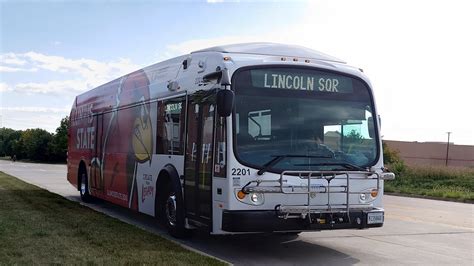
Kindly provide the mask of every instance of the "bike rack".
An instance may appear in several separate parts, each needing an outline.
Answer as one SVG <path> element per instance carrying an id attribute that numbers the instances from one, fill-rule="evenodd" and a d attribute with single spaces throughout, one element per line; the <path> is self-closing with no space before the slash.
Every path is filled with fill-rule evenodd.
<path id="1" fill-rule="evenodd" d="M 307 194 L 307 205 L 277 205 L 276 210 L 279 214 L 279 218 L 308 218 L 311 223 L 311 214 L 318 214 L 327 213 L 332 214 L 337 213 L 346 214 L 350 223 L 350 208 L 356 208 L 361 209 L 369 207 L 371 204 L 350 204 L 350 194 L 358 194 L 367 193 L 367 191 L 350 191 L 350 180 L 355 179 L 359 180 L 362 178 L 351 178 L 351 175 L 365 175 L 367 179 L 375 179 L 377 192 L 380 190 L 380 174 L 375 172 L 365 171 L 283 171 L 280 175 L 279 179 L 267 180 L 255 180 L 248 183 L 241 190 L 246 193 L 272 193 L 295 194 Z M 327 193 L 327 204 L 321 205 L 311 205 L 311 196 L 316 193 Z M 285 185 L 287 181 L 284 176 L 296 176 L 303 180 L 307 180 L 307 186 L 293 186 Z M 331 204 L 331 194 L 346 193 L 346 204 Z M 325 179 L 327 182 L 327 186 L 320 185 L 313 187 L 311 181 L 318 179 Z M 332 180 L 337 180 L 340 179 L 346 179 L 346 185 L 330 186 Z M 264 183 L 276 183 L 280 183 L 276 186 L 263 186 Z"/>

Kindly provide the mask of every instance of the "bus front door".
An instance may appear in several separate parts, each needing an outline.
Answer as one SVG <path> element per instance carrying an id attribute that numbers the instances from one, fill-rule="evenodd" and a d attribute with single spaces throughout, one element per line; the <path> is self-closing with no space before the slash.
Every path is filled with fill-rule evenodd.
<path id="1" fill-rule="evenodd" d="M 184 197 L 186 212 L 186 217 L 207 225 L 211 226 L 212 200 L 212 179 L 213 149 L 214 145 L 213 141 L 214 123 L 214 104 L 202 99 L 196 100 L 191 99 L 188 101 L 187 136 L 187 140 L 185 162 L 185 176 Z"/>
<path id="2" fill-rule="evenodd" d="M 103 194 L 103 183 L 102 176 L 103 178 L 102 167 L 102 142 L 103 120 L 103 115 L 99 114 L 94 117 L 95 130 L 95 137 L 93 155 L 91 162 L 90 186 L 94 193 L 99 194 Z"/>

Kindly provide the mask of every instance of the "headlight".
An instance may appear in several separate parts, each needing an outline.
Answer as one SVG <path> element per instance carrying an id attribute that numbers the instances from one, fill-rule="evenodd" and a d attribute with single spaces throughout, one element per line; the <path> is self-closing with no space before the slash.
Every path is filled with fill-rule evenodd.
<path id="1" fill-rule="evenodd" d="M 251 203 L 253 203 L 255 205 L 259 205 L 263 204 L 264 200 L 264 198 L 263 194 L 259 193 L 250 193 L 250 199 Z"/>
<path id="2" fill-rule="evenodd" d="M 359 201 L 362 203 L 368 203 L 373 201 L 377 198 L 379 191 L 378 189 L 374 188 L 372 189 L 367 189 L 366 192 L 360 194 L 359 197 Z"/>
<path id="3" fill-rule="evenodd" d="M 264 194 L 262 193 L 256 193 L 254 192 L 250 193 L 246 193 L 241 190 L 235 192 L 235 195 L 238 200 L 243 203 L 251 205 L 262 205 L 264 202 Z"/>

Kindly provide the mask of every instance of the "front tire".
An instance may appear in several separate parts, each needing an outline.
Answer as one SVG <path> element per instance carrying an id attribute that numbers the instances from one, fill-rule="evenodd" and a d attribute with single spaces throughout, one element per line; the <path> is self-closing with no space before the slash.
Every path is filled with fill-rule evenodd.
<path id="1" fill-rule="evenodd" d="M 81 199 L 84 202 L 88 203 L 92 201 L 92 197 L 90 194 L 89 188 L 88 185 L 88 180 L 86 171 L 82 170 L 81 169 L 79 176 L 80 174 L 80 185 L 79 183 L 80 188 L 79 188 Z"/>
<path id="2" fill-rule="evenodd" d="M 184 203 L 179 190 L 178 191 L 179 187 L 174 186 L 172 181 L 167 183 L 167 187 L 164 191 L 164 195 L 163 200 L 161 205 L 162 207 L 161 216 L 164 223 L 168 230 L 169 234 L 177 238 L 184 238 L 190 236 L 190 230 L 186 229 L 185 226 Z"/>

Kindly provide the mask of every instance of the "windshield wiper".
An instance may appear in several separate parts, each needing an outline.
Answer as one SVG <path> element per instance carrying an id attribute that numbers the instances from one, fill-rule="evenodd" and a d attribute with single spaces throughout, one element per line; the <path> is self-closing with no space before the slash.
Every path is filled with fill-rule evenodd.
<path id="1" fill-rule="evenodd" d="M 326 163 L 321 163 L 303 164 L 298 164 L 294 166 L 342 166 L 346 168 L 347 169 L 351 170 L 366 171 L 364 168 L 350 163 L 348 162 L 324 162 Z"/>
<path id="2" fill-rule="evenodd" d="M 337 164 L 340 165 L 350 169 L 362 171 L 366 171 L 367 169 L 364 168 L 348 162 L 342 162 Z"/>
<path id="3" fill-rule="evenodd" d="M 295 155 L 288 154 L 284 155 L 273 155 L 270 157 L 275 157 L 263 165 L 263 168 L 258 171 L 257 174 L 260 175 L 264 174 L 266 171 L 279 162 L 283 159 L 286 158 L 334 158 L 331 156 L 327 156 L 307 155 Z"/>

